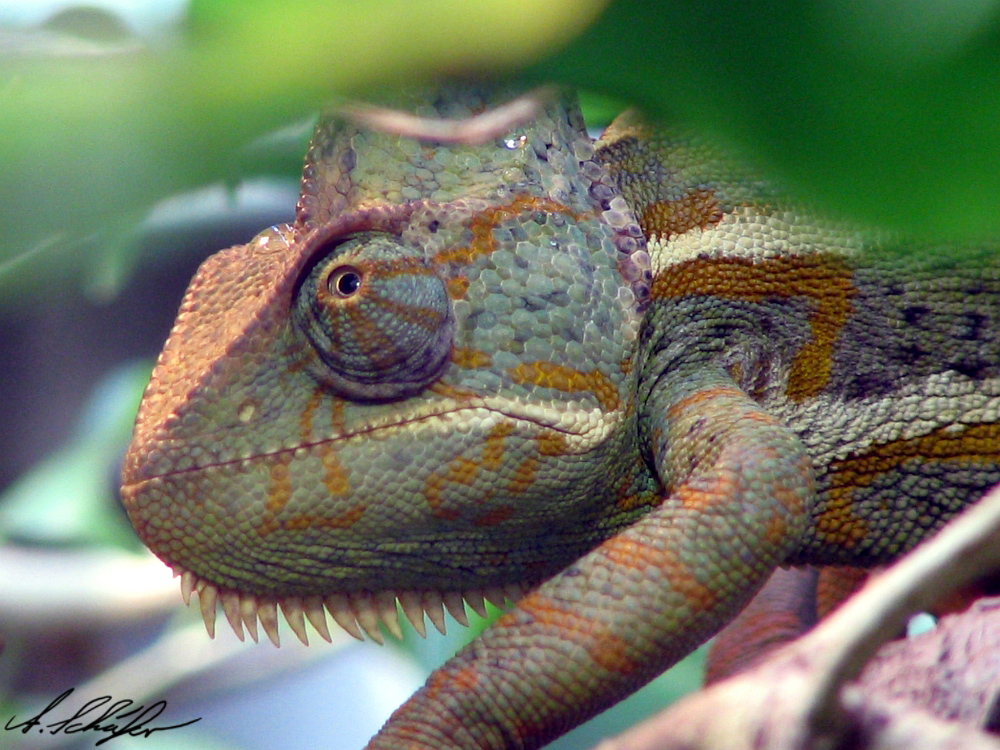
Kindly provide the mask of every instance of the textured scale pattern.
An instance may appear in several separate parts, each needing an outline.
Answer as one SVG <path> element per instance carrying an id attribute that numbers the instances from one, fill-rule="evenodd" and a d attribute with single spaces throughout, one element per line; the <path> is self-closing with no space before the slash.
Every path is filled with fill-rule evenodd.
<path id="1" fill-rule="evenodd" d="M 511 609 L 431 677 L 371 742 L 370 748 L 536 748 L 644 684 L 733 619 L 780 564 L 884 564 L 923 539 L 1000 478 L 1000 262 L 990 246 L 975 267 L 948 267 L 937 247 L 892 252 L 900 242 L 819 219 L 695 138 L 665 136 L 624 115 L 594 145 L 571 98 L 560 95 L 524 124 L 481 146 L 416 140 L 325 117 L 308 150 L 296 220 L 207 259 L 192 282 L 143 400 L 123 474 L 123 499 L 142 540 L 179 574 L 185 601 L 195 594 L 211 633 L 219 609 L 239 636 L 277 638 L 278 609 L 304 642 L 308 627 L 329 639 L 328 616 L 356 638 L 400 634 L 399 610 L 420 634 L 450 611 L 461 623 L 488 600 Z M 505 100 L 504 92 L 459 86 L 412 92 L 390 103 L 424 117 L 467 119 Z"/>

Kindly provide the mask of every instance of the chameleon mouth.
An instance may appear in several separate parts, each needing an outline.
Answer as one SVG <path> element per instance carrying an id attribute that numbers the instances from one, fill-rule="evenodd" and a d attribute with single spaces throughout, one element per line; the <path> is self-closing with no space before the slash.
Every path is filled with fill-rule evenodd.
<path id="1" fill-rule="evenodd" d="M 348 634 L 363 641 L 366 636 L 381 645 L 384 641 L 380 623 L 396 638 L 403 638 L 398 616 L 397 601 L 406 618 L 421 637 L 426 637 L 424 614 L 441 634 L 446 632 L 444 614 L 446 609 L 461 626 L 469 626 L 465 604 L 482 617 L 487 617 L 485 601 L 501 609 L 521 598 L 532 587 L 527 584 L 513 583 L 498 587 L 457 591 L 359 591 L 300 597 L 271 597 L 221 588 L 189 571 L 175 572 L 181 579 L 181 592 L 185 605 L 190 606 L 192 592 L 197 594 L 201 614 L 210 637 L 214 638 L 218 603 L 239 640 L 244 641 L 244 626 L 254 642 L 258 642 L 258 621 L 273 645 L 280 647 L 277 613 L 279 606 L 290 628 L 304 645 L 309 645 L 305 623 L 306 619 L 324 640 L 332 642 L 326 613 Z"/>

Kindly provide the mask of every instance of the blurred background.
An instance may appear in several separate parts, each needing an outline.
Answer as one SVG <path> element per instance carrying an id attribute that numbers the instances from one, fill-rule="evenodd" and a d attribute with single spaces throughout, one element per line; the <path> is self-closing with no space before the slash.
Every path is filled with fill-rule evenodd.
<path id="1" fill-rule="evenodd" d="M 73 686 L 72 707 L 103 695 L 145 703 L 169 701 L 159 726 L 203 718 L 192 726 L 143 738 L 116 738 L 117 747 L 258 748 L 281 746 L 358 748 L 429 672 L 485 623 L 418 640 L 410 630 L 404 642 L 380 648 L 344 637 L 304 649 L 286 629 L 282 648 L 241 644 L 225 628 L 210 642 L 196 613 L 182 610 L 176 580 L 138 544 L 117 502 L 117 475 L 138 399 L 188 281 L 205 256 L 293 217 L 301 159 L 319 108 L 378 86 L 454 73 L 514 77 L 529 85 L 552 80 L 581 88 L 588 118 L 597 127 L 626 105 L 640 105 L 653 119 L 709 132 L 778 180 L 831 213 L 926 240 L 958 240 L 943 263 L 976 263 L 977 238 L 1000 233 L 1000 12 L 993 0 L 860 2 L 687 3 L 646 0 L 426 0 L 328 0 L 96 0 L 88 2 L 0 2 L 0 640 L 0 722 L 21 721 Z M 624 705 L 561 740 L 557 748 L 588 747 L 698 685 L 701 656 L 696 654 Z M 41 747 L 42 737 L 0 730 L 0 747 Z M 85 734 L 78 747 L 91 747 L 98 737 Z"/>

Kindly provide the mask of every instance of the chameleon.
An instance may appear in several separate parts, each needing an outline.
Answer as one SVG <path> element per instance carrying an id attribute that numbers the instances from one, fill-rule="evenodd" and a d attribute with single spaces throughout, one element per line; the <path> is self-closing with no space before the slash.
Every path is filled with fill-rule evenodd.
<path id="1" fill-rule="evenodd" d="M 407 136 L 332 115 L 320 120 L 306 155 L 295 220 L 206 259 L 192 280 L 145 392 L 123 468 L 122 499 L 141 540 L 179 575 L 186 602 L 194 591 L 211 635 L 219 608 L 240 637 L 258 638 L 258 623 L 276 646 L 278 609 L 304 642 L 307 622 L 329 640 L 329 616 L 354 636 L 382 640 L 382 628 L 399 635 L 399 611 L 423 635 L 426 618 L 443 630 L 445 608 L 461 622 L 489 601 L 508 608 L 393 714 L 368 748 L 537 748 L 637 689 L 731 621 L 780 565 L 882 565 L 917 544 L 1000 479 L 1000 268 L 995 247 L 984 244 L 974 262 L 955 263 L 944 248 L 823 218 L 694 134 L 669 134 L 626 112 L 593 142 L 570 91 L 546 98 L 532 118 L 479 145 Z M 456 122 L 490 111 L 512 95 L 502 87 L 451 83 L 397 94 L 390 105 L 426 118 Z"/>

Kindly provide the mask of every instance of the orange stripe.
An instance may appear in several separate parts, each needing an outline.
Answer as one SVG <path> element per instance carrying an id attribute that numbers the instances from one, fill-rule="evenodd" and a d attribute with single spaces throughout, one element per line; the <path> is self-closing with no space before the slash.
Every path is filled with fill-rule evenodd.
<path id="1" fill-rule="evenodd" d="M 283 452 L 273 456 L 270 471 L 270 481 L 264 517 L 256 532 L 262 537 L 281 529 L 296 531 L 314 528 L 348 528 L 363 516 L 365 506 L 359 503 L 332 517 L 316 515 L 297 514 L 282 520 L 277 519 L 285 509 L 293 491 L 290 466 L 292 459 L 292 452 Z M 333 497 L 346 495 L 350 490 L 348 479 L 339 461 L 337 453 L 326 446 L 319 446 L 321 460 L 325 470 L 324 485 Z"/>
<path id="2" fill-rule="evenodd" d="M 451 299 L 461 299 L 465 297 L 470 283 L 468 279 L 464 276 L 456 276 L 448 279 L 446 283 L 447 293 Z"/>
<path id="3" fill-rule="evenodd" d="M 338 433 L 343 433 L 345 430 L 345 425 L 343 415 L 345 404 L 346 402 L 342 399 L 332 399 L 331 407 L 330 426 Z"/>
<path id="4" fill-rule="evenodd" d="M 736 387 L 728 386 L 717 386 L 698 390 L 678 401 L 668 408 L 668 419 L 675 420 L 682 418 L 691 409 L 697 410 L 707 401 L 714 401 L 718 399 L 736 399 L 742 402 L 746 400 L 746 395 Z"/>
<path id="5" fill-rule="evenodd" d="M 704 229 L 721 221 L 724 213 L 713 191 L 706 189 L 693 189 L 683 195 L 680 199 L 657 201 L 644 206 L 639 217 L 640 225 L 647 236 L 665 240 L 695 228 Z"/>
<path id="6" fill-rule="evenodd" d="M 812 336 L 792 359 L 786 396 L 793 401 L 801 401 L 817 394 L 827 386 L 831 370 L 833 346 L 853 309 L 851 299 L 857 294 L 851 269 L 838 257 L 816 254 L 775 258 L 733 258 L 697 259 L 666 267 L 654 280 L 651 290 L 652 299 L 674 299 L 690 296 L 709 296 L 723 299 L 759 302 L 772 298 L 787 299 L 805 297 L 814 301 L 815 309 L 809 320 Z"/>
<path id="7" fill-rule="evenodd" d="M 513 431 L 513 425 L 508 422 L 500 422 L 491 429 L 484 442 L 482 458 L 482 466 L 488 470 L 495 471 L 501 467 L 504 455 L 504 441 Z"/>
<path id="8" fill-rule="evenodd" d="M 261 537 L 280 528 L 280 524 L 276 521 L 276 516 L 284 509 L 292 493 L 291 475 L 289 469 L 292 455 L 288 452 L 283 452 L 272 457 L 269 474 L 269 480 L 264 518 L 257 530 Z"/>
<path id="9" fill-rule="evenodd" d="M 324 471 L 324 485 L 332 497 L 344 496 L 350 492 L 350 486 L 347 475 L 340 463 L 338 453 L 327 444 L 318 446 Z"/>
<path id="10" fill-rule="evenodd" d="M 479 394 L 472 390 L 467 388 L 462 388 L 444 383 L 439 381 L 431 384 L 427 389 L 441 397 L 461 402 L 465 402 L 477 398 Z"/>
<path id="11" fill-rule="evenodd" d="M 589 658 L 600 667 L 607 671 L 627 675 L 633 673 L 641 664 L 641 656 L 630 641 L 611 632 L 606 625 L 546 596 L 534 593 L 520 600 L 516 606 L 532 618 L 533 623 L 556 632 L 560 637 L 584 648 Z M 497 626 L 519 628 L 518 621 L 523 615 L 512 611 L 498 619 Z"/>
<path id="12" fill-rule="evenodd" d="M 518 195 L 509 204 L 487 208 L 478 213 L 468 224 L 473 236 L 471 243 L 466 246 L 442 250 L 434 256 L 433 262 L 437 264 L 468 264 L 477 256 L 491 254 L 496 249 L 492 230 L 503 222 L 526 212 L 535 211 L 564 214 L 576 218 L 580 217 L 566 206 L 546 198 L 527 195 Z"/>
<path id="13" fill-rule="evenodd" d="M 468 486 L 472 485 L 480 469 L 480 463 L 471 459 L 459 457 L 453 460 L 450 464 L 445 474 L 444 481 Z"/>
<path id="14" fill-rule="evenodd" d="M 994 466 L 1000 463 L 1000 424 L 991 423 L 970 426 L 958 433 L 947 427 L 943 427 L 922 436 L 894 441 L 870 447 L 866 453 L 830 462 L 827 475 L 830 486 L 825 495 L 825 510 L 817 519 L 816 526 L 819 537 L 829 544 L 848 549 L 854 547 L 870 533 L 870 523 L 854 512 L 854 490 L 869 485 L 884 474 L 899 469 L 907 460 L 920 459 L 923 464 L 936 461 L 982 467 Z"/>
<path id="15" fill-rule="evenodd" d="M 670 589 L 682 595 L 687 606 L 694 612 L 705 612 L 713 608 L 718 602 L 719 594 L 711 588 L 699 582 L 690 567 L 679 558 L 675 550 L 665 547 L 650 545 L 624 535 L 609 538 L 597 548 L 596 552 L 606 557 L 614 567 L 623 570 L 643 571 L 653 569 L 666 576 Z"/>
<path id="16" fill-rule="evenodd" d="M 894 441 L 873 446 L 866 453 L 831 462 L 830 475 L 838 477 L 837 483 L 840 487 L 847 484 L 856 485 L 869 482 L 880 474 L 898 468 L 900 464 L 911 458 L 954 461 L 965 460 L 975 464 L 996 464 L 1000 458 L 1000 423 L 970 425 L 958 433 L 951 427 L 943 427 L 922 436 Z"/>
<path id="17" fill-rule="evenodd" d="M 448 666 L 433 672 L 428 679 L 425 687 L 426 697 L 428 701 L 436 702 L 438 694 L 442 692 L 448 695 L 455 695 L 457 691 L 470 690 L 476 690 L 483 675 L 478 668 L 471 664 L 458 667 Z"/>
<path id="18" fill-rule="evenodd" d="M 536 442 L 538 453 L 544 456 L 560 456 L 565 455 L 570 451 L 565 436 L 560 433 L 553 430 L 543 430 L 536 436 Z"/>
<path id="19" fill-rule="evenodd" d="M 451 361 L 458 366 L 467 369 L 473 369 L 486 367 L 491 364 L 491 356 L 487 353 L 483 351 L 464 347 L 453 347 L 450 356 Z"/>
<path id="20" fill-rule="evenodd" d="M 299 422 L 300 432 L 300 442 L 307 443 L 312 439 L 313 417 L 320 404 L 323 397 L 323 390 L 320 388 L 315 388 L 311 394 L 309 399 L 302 411 Z"/>
<path id="21" fill-rule="evenodd" d="M 273 515 L 281 511 L 285 506 L 290 498 L 292 490 L 289 466 L 291 459 L 291 453 L 284 452 L 275 455 L 270 467 L 270 482 L 267 494 L 267 512 Z"/>
<path id="22" fill-rule="evenodd" d="M 604 411 L 613 412 L 619 408 L 619 394 L 613 382 L 605 375 L 596 369 L 588 373 L 547 361 L 534 361 L 517 366 L 507 371 L 517 384 L 527 383 L 568 393 L 592 392 Z"/>
<path id="23" fill-rule="evenodd" d="M 737 495 L 737 479 L 731 471 L 711 477 L 699 477 L 696 486 L 685 483 L 678 487 L 672 494 L 685 508 L 704 512 L 719 504 L 730 504 Z"/>
<path id="24" fill-rule="evenodd" d="M 425 482 L 424 497 L 435 516 L 444 520 L 457 520 L 461 515 L 461 511 L 451 508 L 441 508 L 444 497 L 445 487 L 450 484 L 458 484 L 470 487 L 475 483 L 476 477 L 481 468 L 481 462 L 459 456 L 452 460 L 444 471 L 431 474 Z"/>
<path id="25" fill-rule="evenodd" d="M 507 485 L 507 492 L 514 494 L 524 492 L 534 484 L 535 474 L 539 463 L 536 458 L 529 456 L 524 459 L 515 470 Z"/>

